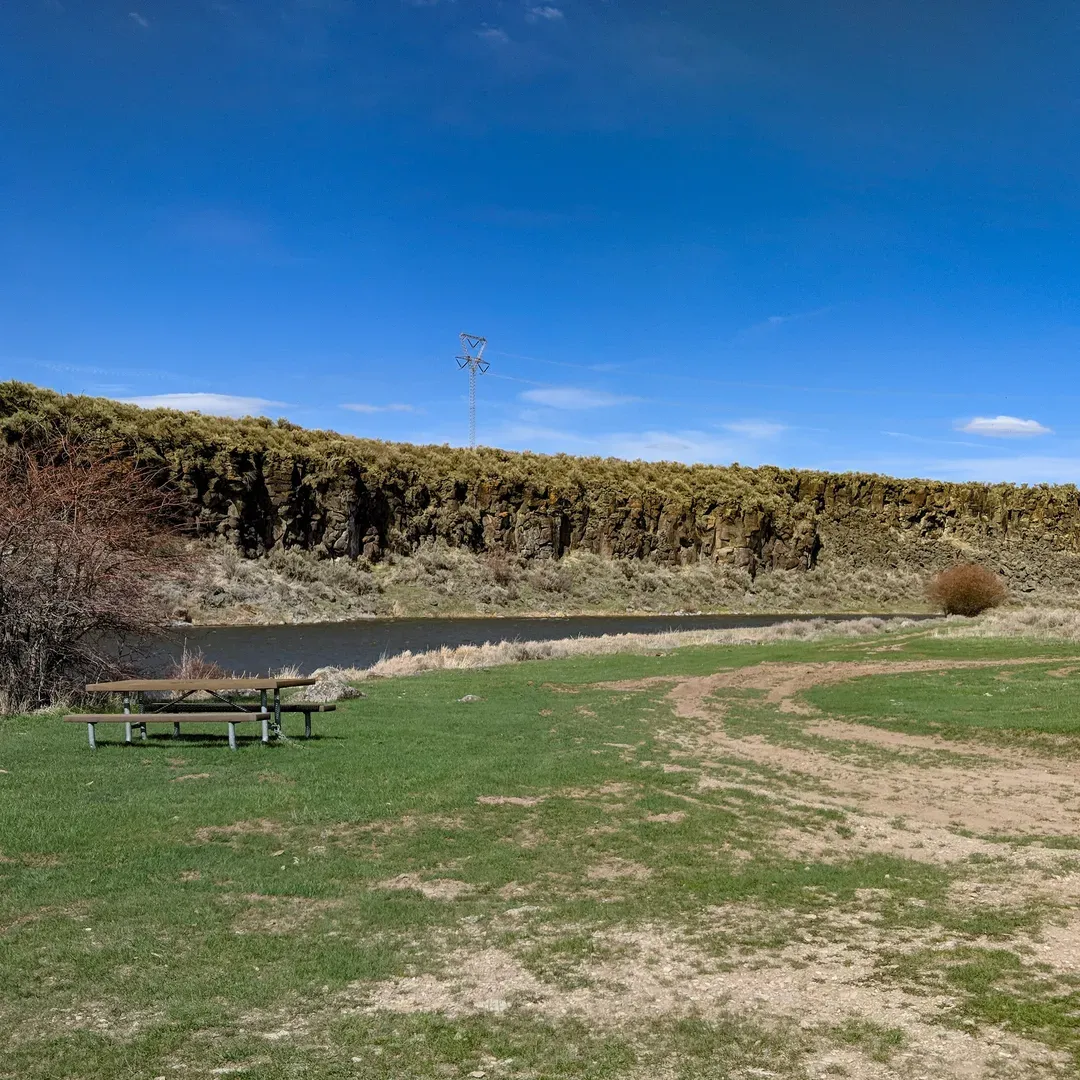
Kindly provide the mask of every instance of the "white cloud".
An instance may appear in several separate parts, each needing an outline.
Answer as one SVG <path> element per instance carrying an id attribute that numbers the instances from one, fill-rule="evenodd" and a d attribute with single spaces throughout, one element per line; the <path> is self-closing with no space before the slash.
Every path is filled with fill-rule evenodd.
<path id="1" fill-rule="evenodd" d="M 526 391 L 520 395 L 522 400 L 556 409 L 581 410 L 616 406 L 631 403 L 640 399 L 633 397 L 574 387 L 545 387 Z"/>
<path id="2" fill-rule="evenodd" d="M 497 47 L 501 47 L 507 45 L 510 40 L 509 35 L 503 30 L 499 28 L 489 27 L 483 27 L 475 32 L 478 38 L 488 44 Z"/>
<path id="3" fill-rule="evenodd" d="M 529 8 L 526 17 L 527 21 L 533 22 L 546 21 L 558 21 L 564 19 L 564 14 L 562 10 L 556 7 L 548 5 L 541 5 Z"/>
<path id="4" fill-rule="evenodd" d="M 117 399 L 122 402 L 149 409 L 156 408 L 167 408 L 185 411 L 195 411 L 209 415 L 236 417 L 262 415 L 266 409 L 284 407 L 284 403 L 260 398 L 211 393 L 168 393 L 157 395 L 143 396 Z"/>
<path id="5" fill-rule="evenodd" d="M 728 463 L 740 457 L 739 448 L 728 440 L 719 440 L 705 432 L 693 430 L 673 431 L 654 431 L 638 433 L 617 434 L 606 437 L 607 453 L 627 460 L 677 461 L 689 464 L 700 463 Z"/>
<path id="6" fill-rule="evenodd" d="M 412 405 L 396 403 L 377 405 L 365 403 L 344 403 L 339 407 L 359 413 L 368 414 L 388 412 L 411 413 L 416 411 Z"/>
<path id="7" fill-rule="evenodd" d="M 150 26 L 150 22 L 144 16 L 137 12 L 133 11 L 128 13 L 130 18 L 138 25 L 144 29 L 148 29 Z"/>
<path id="8" fill-rule="evenodd" d="M 785 425 L 771 422 L 755 420 L 741 420 L 720 425 L 727 431 L 753 439 L 763 439 L 772 438 L 787 429 Z"/>
<path id="9" fill-rule="evenodd" d="M 697 430 L 585 433 L 518 422 L 505 425 L 481 435 L 481 441 L 486 445 L 544 453 L 564 453 L 618 457 L 623 459 L 655 461 L 668 460 L 686 463 L 726 464 L 737 461 L 747 464 L 761 464 L 760 450 L 744 440 L 719 438 L 714 434 Z"/>
<path id="10" fill-rule="evenodd" d="M 976 417 L 964 424 L 958 426 L 958 430 L 968 433 L 990 437 L 1030 437 L 1053 433 L 1051 429 L 1032 419 L 1024 419 L 1003 415 L 995 417 Z"/>

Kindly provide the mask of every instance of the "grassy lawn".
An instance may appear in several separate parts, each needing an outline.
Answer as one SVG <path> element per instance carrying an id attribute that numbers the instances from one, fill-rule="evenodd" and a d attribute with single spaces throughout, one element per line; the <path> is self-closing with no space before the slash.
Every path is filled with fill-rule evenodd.
<path id="1" fill-rule="evenodd" d="M 231 754 L 219 732 L 126 746 L 102 728 L 97 752 L 87 749 L 84 730 L 47 716 L 0 720 L 0 1002 L 0 1077 L 19 1077 L 568 1077 L 1071 1076 L 1080 1064 L 1079 853 L 1072 850 L 1080 791 L 1073 763 L 1080 740 L 1080 646 L 981 639 L 950 641 L 913 632 L 902 638 L 682 650 L 667 655 L 582 658 L 365 683 L 365 697 L 315 720 L 316 738 L 266 747 L 250 736 Z"/>

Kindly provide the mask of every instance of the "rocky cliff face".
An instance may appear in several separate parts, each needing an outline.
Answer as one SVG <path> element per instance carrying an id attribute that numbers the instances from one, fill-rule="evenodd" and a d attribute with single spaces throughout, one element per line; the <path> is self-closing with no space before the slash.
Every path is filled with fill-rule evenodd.
<path id="1" fill-rule="evenodd" d="M 359 461 L 344 464 L 337 476 L 312 480 L 299 462 L 267 461 L 261 454 L 233 454 L 174 474 L 199 533 L 221 535 L 252 556 L 277 547 L 300 547 L 327 556 L 361 556 L 375 563 L 389 552 L 408 554 L 424 543 L 437 540 L 476 551 L 507 551 L 529 559 L 557 559 L 571 551 L 679 565 L 705 560 L 758 571 L 810 569 L 822 560 L 930 568 L 966 555 L 987 559 L 1015 578 L 1041 577 L 1040 567 L 1080 553 L 1080 494 L 1072 487 L 1032 488 L 894 480 L 877 476 L 829 475 L 770 469 L 738 471 L 750 490 L 760 487 L 759 500 L 742 493 L 728 502 L 707 493 L 666 494 L 643 485 L 594 491 L 583 485 L 558 486 L 489 476 L 436 482 L 405 471 L 372 479 Z"/>
<path id="2" fill-rule="evenodd" d="M 252 557 L 280 548 L 303 548 L 325 557 L 362 557 L 375 563 L 390 553 L 406 555 L 428 542 L 439 541 L 480 552 L 510 552 L 531 560 L 554 560 L 574 551 L 680 566 L 703 561 L 759 571 L 809 569 L 823 561 L 928 569 L 965 555 L 986 560 L 1020 582 L 1033 582 L 1080 564 L 1080 494 L 1075 487 L 1026 487 L 899 480 L 870 475 L 637 463 L 378 443 L 257 420 L 228 421 L 157 410 L 147 412 L 98 399 L 68 397 L 12 383 L 0 384 L 0 424 L 8 441 L 51 429 L 134 452 L 180 492 L 183 517 L 199 536 L 221 536 Z"/>

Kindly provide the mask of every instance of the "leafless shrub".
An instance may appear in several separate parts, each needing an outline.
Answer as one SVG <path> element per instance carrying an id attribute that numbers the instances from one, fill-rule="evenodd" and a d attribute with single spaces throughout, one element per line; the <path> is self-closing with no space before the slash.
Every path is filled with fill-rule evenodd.
<path id="1" fill-rule="evenodd" d="M 180 658 L 172 662 L 168 677 L 175 679 L 217 679 L 226 678 L 230 675 L 216 662 L 205 658 L 201 648 L 190 652 L 185 642 Z"/>
<path id="2" fill-rule="evenodd" d="M 969 563 L 952 567 L 936 575 L 928 586 L 928 597 L 934 605 L 940 607 L 945 613 L 971 617 L 1002 604 L 1007 596 L 1007 588 L 1001 578 L 985 567 Z"/>
<path id="3" fill-rule="evenodd" d="M 492 579 L 496 585 L 503 587 L 516 583 L 521 574 L 522 566 L 521 561 L 508 552 L 500 549 L 487 554 L 485 560 Z"/>
<path id="4" fill-rule="evenodd" d="M 162 627 L 164 612 L 151 593 L 154 580 L 180 569 L 183 557 L 167 526 L 171 503 L 150 475 L 128 460 L 79 447 L 59 438 L 30 450 L 18 445 L 0 449 L 0 713 L 28 711 L 78 696 L 85 682 L 122 673 L 117 646 Z"/>

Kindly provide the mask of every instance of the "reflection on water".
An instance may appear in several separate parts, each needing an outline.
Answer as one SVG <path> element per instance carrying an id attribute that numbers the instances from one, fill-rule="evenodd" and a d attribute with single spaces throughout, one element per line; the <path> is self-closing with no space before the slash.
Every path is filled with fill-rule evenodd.
<path id="1" fill-rule="evenodd" d="M 366 667 L 381 658 L 409 650 L 417 652 L 445 646 L 514 640 L 550 640 L 568 637 L 700 629 L 758 627 L 796 619 L 811 619 L 817 616 L 769 615 L 678 615 L 672 616 L 585 616 L 562 618 L 454 618 L 376 619 L 353 622 L 268 626 L 211 627 L 179 627 L 153 646 L 142 666 L 149 672 L 165 670 L 186 646 L 189 651 L 201 650 L 206 659 L 215 661 L 226 670 L 253 674 L 274 672 L 292 664 L 306 672 L 326 665 Z M 833 622 L 860 616 L 823 616 Z"/>

